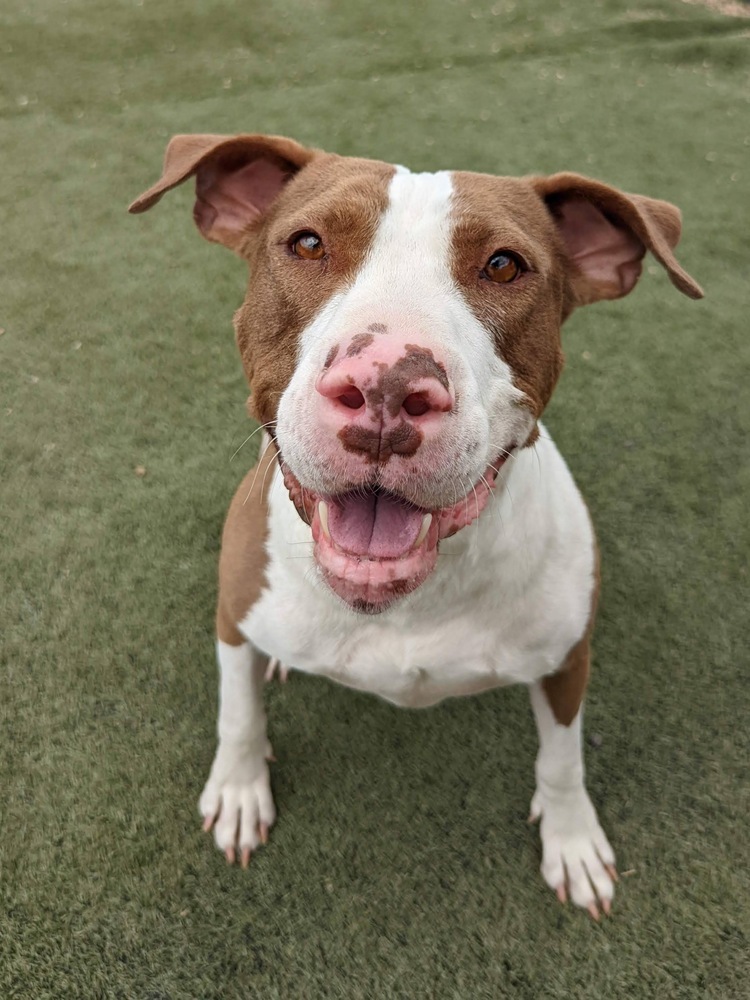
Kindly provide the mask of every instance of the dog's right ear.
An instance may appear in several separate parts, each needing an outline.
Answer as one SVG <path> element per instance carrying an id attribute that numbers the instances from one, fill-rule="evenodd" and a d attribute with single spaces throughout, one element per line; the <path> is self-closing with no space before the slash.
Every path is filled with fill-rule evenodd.
<path id="1" fill-rule="evenodd" d="M 236 136 L 198 135 L 178 135 L 172 138 L 166 150 L 162 178 L 129 206 L 130 213 L 144 212 L 156 204 L 165 193 L 192 176 L 196 175 L 196 200 L 193 212 L 195 222 L 204 237 L 236 251 L 240 249 L 246 228 L 262 216 L 290 178 L 315 157 L 316 152 L 284 137 L 250 134 Z"/>

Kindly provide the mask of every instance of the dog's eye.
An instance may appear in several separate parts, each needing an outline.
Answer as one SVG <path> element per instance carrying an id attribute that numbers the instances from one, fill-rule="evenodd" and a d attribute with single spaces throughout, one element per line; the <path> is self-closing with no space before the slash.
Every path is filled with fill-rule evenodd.
<path id="1" fill-rule="evenodd" d="M 291 248 L 295 255 L 304 259 L 311 260 L 319 260 L 325 255 L 325 248 L 321 238 L 315 233 L 311 231 L 306 231 L 294 237 L 291 244 Z"/>
<path id="2" fill-rule="evenodd" d="M 525 268 L 521 258 L 511 251 L 505 250 L 498 250 L 492 254 L 485 265 L 483 273 L 489 280 L 499 283 L 508 283 L 517 279 Z"/>

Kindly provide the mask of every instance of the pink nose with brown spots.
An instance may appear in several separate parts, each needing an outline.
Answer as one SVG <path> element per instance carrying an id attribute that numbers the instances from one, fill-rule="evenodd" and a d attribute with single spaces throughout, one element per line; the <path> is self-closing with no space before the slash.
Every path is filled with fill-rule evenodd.
<path id="1" fill-rule="evenodd" d="M 360 453 L 371 461 L 385 462 L 393 453 L 407 457 L 415 453 L 425 437 L 438 434 L 444 418 L 454 409 L 455 399 L 444 364 L 436 357 L 431 349 L 396 335 L 375 338 L 371 333 L 356 335 L 344 348 L 332 349 L 316 385 L 317 392 L 323 397 L 320 415 L 325 425 L 336 434 L 347 451 Z"/>

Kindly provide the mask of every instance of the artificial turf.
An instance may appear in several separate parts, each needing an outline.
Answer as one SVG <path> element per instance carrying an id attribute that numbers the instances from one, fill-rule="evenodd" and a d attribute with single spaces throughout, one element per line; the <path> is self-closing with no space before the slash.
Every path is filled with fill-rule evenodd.
<path id="1" fill-rule="evenodd" d="M 2 268 L 0 272 L 1 651 L 0 994 L 1 998 L 520 998 L 740 998 L 750 996 L 747 743 L 748 367 L 747 307 L 749 106 L 747 20 L 672 0 L 575 2 L 345 0 L 203 0 L 4 0 L 0 13 Z M 254 441 L 231 457 L 250 431 L 230 315 L 243 296 L 243 264 L 199 239 L 190 218 L 191 194 L 181 189 L 142 219 L 126 216 L 126 204 L 155 179 L 170 134 L 269 130 L 343 153 L 372 156 L 423 169 L 454 167 L 510 174 L 571 169 L 680 204 L 686 221 L 680 259 L 707 290 L 700 304 L 680 297 L 652 261 L 631 297 L 577 312 L 566 328 L 567 367 L 546 419 L 590 503 L 602 547 L 603 587 L 587 716 L 589 787 L 623 870 L 613 917 L 601 925 L 557 903 L 538 875 L 539 834 L 524 822 L 532 790 L 535 737 L 525 692 L 517 688 L 412 713 L 303 675 L 268 690 L 279 823 L 247 873 L 228 866 L 199 827 L 196 802 L 214 750 L 213 602 L 220 526 L 233 489 L 254 457 Z"/>

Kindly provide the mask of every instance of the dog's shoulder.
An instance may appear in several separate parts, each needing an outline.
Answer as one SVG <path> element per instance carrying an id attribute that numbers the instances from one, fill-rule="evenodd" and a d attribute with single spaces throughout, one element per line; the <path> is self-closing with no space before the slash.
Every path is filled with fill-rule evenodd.
<path id="1" fill-rule="evenodd" d="M 264 433 L 258 462 L 243 478 L 231 502 L 224 526 L 219 564 L 219 594 L 217 608 L 217 631 L 219 639 L 232 645 L 239 645 L 244 639 L 237 626 L 256 603 L 267 582 L 268 498 L 278 472 L 276 451 L 271 440 Z"/>

